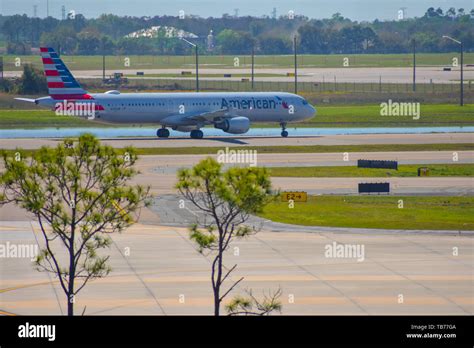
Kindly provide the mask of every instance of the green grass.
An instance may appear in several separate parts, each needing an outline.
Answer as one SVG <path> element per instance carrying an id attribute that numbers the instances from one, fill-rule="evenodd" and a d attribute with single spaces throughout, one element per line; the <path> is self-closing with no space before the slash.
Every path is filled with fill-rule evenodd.
<path id="1" fill-rule="evenodd" d="M 308 146 L 260 146 L 258 147 L 250 146 L 240 147 L 248 150 L 256 150 L 259 154 L 270 153 L 332 153 L 355 152 L 371 152 L 400 151 L 461 151 L 474 150 L 474 144 L 470 143 L 462 144 L 392 144 L 368 145 L 338 145 L 326 146 L 322 145 Z M 156 148 L 136 148 L 137 154 L 142 156 L 151 155 L 164 155 L 207 154 L 211 155 L 224 148 L 222 147 L 181 147 L 177 148 L 159 147 L 159 141 Z M 28 156 L 35 152 L 34 150 L 27 150 L 24 154 Z M 7 150 L 8 153 L 13 154 L 15 150 Z M 119 149 L 118 151 L 124 151 Z"/>
<path id="2" fill-rule="evenodd" d="M 261 216 L 274 221 L 285 223 L 309 226 L 320 226 L 393 229 L 450 230 L 474 230 L 474 197 L 425 197 L 417 196 L 409 197 L 387 196 L 310 196 L 307 203 L 296 203 L 293 209 L 288 208 L 288 202 L 275 202 L 266 206 Z M 399 200 L 403 200 L 403 209 L 398 208 Z"/>
<path id="3" fill-rule="evenodd" d="M 388 169 L 359 168 L 355 166 L 328 166 L 306 167 L 270 167 L 269 169 L 272 177 L 417 177 L 417 168 L 424 167 L 429 168 L 429 176 L 433 177 L 448 176 L 474 176 L 474 164 L 416 164 L 412 165 L 399 165 L 398 170 Z"/>
<path id="4" fill-rule="evenodd" d="M 100 127 L 104 125 L 86 120 L 78 117 L 66 116 L 57 116 L 54 112 L 47 110 L 0 110 L 0 129 L 10 129 L 19 128 L 28 129 L 32 128 L 71 127 Z"/>
<path id="5" fill-rule="evenodd" d="M 314 127 L 320 128 L 325 127 L 395 127 L 440 126 L 465 126 L 474 125 L 474 104 L 466 105 L 462 107 L 455 105 L 441 104 L 421 105 L 421 115 L 419 120 L 415 120 L 411 117 L 380 116 L 380 105 L 358 106 L 319 106 L 316 102 L 317 116 L 303 123 L 289 124 L 289 128 Z M 0 129 L 25 128 L 68 127 L 95 127 L 108 126 L 95 122 L 91 122 L 75 117 L 57 116 L 50 110 L 17 110 L 16 107 L 26 107 L 31 108 L 31 104 L 15 102 L 15 109 L 0 109 Z M 276 123 L 266 123 L 264 124 L 255 124 L 254 127 L 276 127 Z M 0 100 L 0 108 L 2 99 L 6 102 L 7 98 L 3 96 Z M 12 100 L 15 96 L 9 96 Z"/>
<path id="6" fill-rule="evenodd" d="M 409 54 L 366 54 L 352 55 L 348 54 L 340 55 L 335 54 L 327 55 L 299 55 L 298 61 L 299 67 L 325 67 L 330 68 L 343 67 L 343 58 L 349 58 L 349 67 L 411 67 L 413 55 Z M 108 70 L 140 69 L 175 68 L 192 69 L 195 61 L 194 55 L 190 56 L 148 56 L 106 56 L 106 66 Z M 233 56 L 209 56 L 201 55 L 199 65 L 203 68 L 221 68 L 236 69 L 250 66 L 252 57 L 243 55 Z M 102 70 L 102 56 L 70 56 L 62 55 L 63 60 L 71 70 Z M 454 53 L 425 54 L 421 53 L 417 55 L 417 66 L 451 66 L 453 57 L 458 57 L 459 53 Z M 256 67 L 278 67 L 291 69 L 293 65 L 293 55 L 278 55 L 274 56 L 258 55 L 255 59 Z M 15 57 L 20 57 L 23 63 L 32 63 L 41 66 L 40 56 L 19 56 L 9 55 L 4 57 L 5 70 L 20 70 L 21 68 L 14 66 Z M 464 58 L 467 65 L 474 61 L 474 53 L 465 53 Z M 234 57 L 239 57 L 240 63 L 238 68 L 234 66 Z M 130 58 L 130 66 L 126 67 L 124 63 L 126 57 Z"/>
<path id="7" fill-rule="evenodd" d="M 322 145 L 306 146 L 246 146 L 245 150 L 256 150 L 258 154 L 271 153 L 333 153 L 356 152 L 375 152 L 398 151 L 461 151 L 474 150 L 474 144 L 468 143 L 466 144 L 397 144 L 363 145 L 336 145 L 326 146 Z M 138 155 L 181 154 L 215 154 L 224 147 L 195 147 L 173 148 L 155 147 L 157 148 L 137 148 Z"/>
<path id="8" fill-rule="evenodd" d="M 375 100 L 385 101 L 389 98 L 396 100 L 406 101 L 421 100 L 425 103 L 438 103 L 441 101 L 456 104 L 458 103 L 459 85 L 450 83 L 436 83 L 432 84 L 418 83 L 416 93 L 412 93 L 412 85 L 408 83 L 368 83 L 328 82 L 324 83 L 304 82 L 299 81 L 298 90 L 301 95 L 311 95 L 315 97 L 318 105 L 331 101 L 331 105 L 346 104 L 367 104 Z M 195 78 L 161 78 L 141 78 L 129 79 L 128 83 L 118 87 L 123 90 L 127 89 L 133 91 L 140 90 L 163 91 L 195 91 Z M 251 81 L 223 78 L 217 79 L 200 79 L 200 87 L 201 91 L 225 91 L 229 92 L 246 91 L 252 91 Z M 278 91 L 294 93 L 294 81 L 289 78 L 284 81 L 264 81 L 256 78 L 253 91 L 258 92 Z M 91 90 L 104 87 L 101 78 L 93 78 L 89 79 L 80 79 L 80 82 Z M 466 103 L 472 98 L 474 90 L 466 83 L 465 90 L 465 97 Z"/>
<path id="9" fill-rule="evenodd" d="M 420 109 L 420 116 L 418 120 L 405 116 L 380 116 L 381 109 L 380 105 L 347 106 L 319 106 L 316 102 L 317 113 L 315 117 L 297 126 L 318 127 L 379 127 L 377 126 L 392 127 L 409 126 L 413 127 L 422 126 L 453 126 L 474 125 L 474 104 L 466 105 L 462 107 L 458 105 L 444 104 L 421 104 Z"/>

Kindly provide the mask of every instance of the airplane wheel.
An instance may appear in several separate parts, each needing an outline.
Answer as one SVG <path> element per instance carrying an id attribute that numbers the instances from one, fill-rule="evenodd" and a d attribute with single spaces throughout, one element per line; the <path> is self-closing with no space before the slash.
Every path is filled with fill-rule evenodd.
<path id="1" fill-rule="evenodd" d="M 157 136 L 160 138 L 168 138 L 170 134 L 170 131 L 169 130 L 165 128 L 162 128 L 157 130 Z"/>
<path id="2" fill-rule="evenodd" d="M 190 134 L 191 138 L 196 139 L 202 139 L 203 137 L 203 132 L 200 130 L 192 130 Z"/>
<path id="3" fill-rule="evenodd" d="M 288 132 L 286 131 L 282 131 L 281 134 L 281 136 L 286 138 L 287 136 L 288 138 Z"/>

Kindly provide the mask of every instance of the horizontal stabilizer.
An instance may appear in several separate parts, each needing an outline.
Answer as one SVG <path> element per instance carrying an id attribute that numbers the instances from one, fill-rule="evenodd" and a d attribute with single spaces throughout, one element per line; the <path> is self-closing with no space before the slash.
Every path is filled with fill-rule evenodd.
<path id="1" fill-rule="evenodd" d="M 16 100 L 28 102 L 32 103 L 36 103 L 36 99 L 24 98 L 13 98 Z"/>

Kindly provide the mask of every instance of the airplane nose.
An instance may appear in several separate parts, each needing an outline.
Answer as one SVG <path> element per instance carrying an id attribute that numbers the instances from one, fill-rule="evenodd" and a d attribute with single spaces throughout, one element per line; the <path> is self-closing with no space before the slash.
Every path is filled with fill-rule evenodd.
<path id="1" fill-rule="evenodd" d="M 309 118 L 313 117 L 315 115 L 316 111 L 316 110 L 313 106 L 308 104 L 307 113 L 306 117 Z"/>

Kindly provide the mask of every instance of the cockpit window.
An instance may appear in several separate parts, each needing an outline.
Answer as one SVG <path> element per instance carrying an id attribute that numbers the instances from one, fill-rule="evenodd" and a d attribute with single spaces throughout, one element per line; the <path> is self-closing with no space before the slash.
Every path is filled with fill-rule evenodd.
<path id="1" fill-rule="evenodd" d="M 307 105 L 308 103 L 304 98 L 302 101 L 303 105 Z"/>

